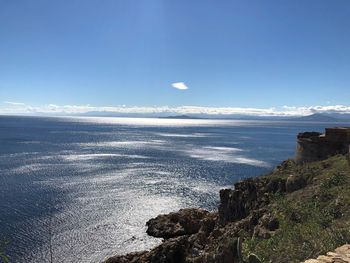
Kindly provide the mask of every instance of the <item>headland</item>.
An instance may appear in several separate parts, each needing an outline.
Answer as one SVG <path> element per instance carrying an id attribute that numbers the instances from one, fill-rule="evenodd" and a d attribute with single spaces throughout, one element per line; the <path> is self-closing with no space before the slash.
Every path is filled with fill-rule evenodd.
<path id="1" fill-rule="evenodd" d="M 182 209 L 178 211 L 151 219 L 147 223 L 147 233 L 153 237 L 163 238 L 163 243 L 149 251 L 144 251 L 111 257 L 104 263 L 147 263 L 203 263 L 268 262 L 300 262 L 324 254 L 350 242 L 350 193 L 349 136 L 350 132 L 349 128 L 332 128 L 326 130 L 325 134 L 310 132 L 299 134 L 296 157 L 283 162 L 268 174 L 235 183 L 233 189 L 224 189 L 220 191 L 220 201 L 217 211 L 210 211 L 194 208 Z"/>

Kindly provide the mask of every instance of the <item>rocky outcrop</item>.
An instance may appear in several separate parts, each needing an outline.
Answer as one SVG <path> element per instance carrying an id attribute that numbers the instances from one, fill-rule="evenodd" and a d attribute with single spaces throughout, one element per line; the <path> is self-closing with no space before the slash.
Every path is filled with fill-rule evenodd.
<path id="1" fill-rule="evenodd" d="M 155 218 L 151 219 L 146 223 L 147 227 L 147 233 L 151 236 L 164 238 L 166 239 L 184 235 L 189 235 L 197 233 L 203 224 L 202 220 L 208 216 L 209 212 L 205 210 L 201 209 L 182 209 L 177 212 L 164 215 L 159 215 Z"/>
<path id="2" fill-rule="evenodd" d="M 259 219 L 258 223 L 254 228 L 253 237 L 266 239 L 271 237 L 279 227 L 279 222 L 277 218 L 273 215 L 270 213 L 266 213 Z"/>
<path id="3" fill-rule="evenodd" d="M 184 263 L 187 254 L 190 253 L 189 249 L 190 245 L 188 241 L 188 236 L 182 236 L 168 240 L 150 251 L 147 251 L 138 253 L 134 253 L 128 254 L 124 256 L 118 256 L 112 257 L 106 260 L 105 263 L 142 263 L 140 262 L 149 263 Z"/>
<path id="4" fill-rule="evenodd" d="M 147 223 L 147 234 L 156 237 L 163 238 L 163 242 L 152 250 L 111 257 L 104 263 L 217 263 L 230 263 L 245 262 L 242 258 L 242 240 L 245 239 L 254 248 L 245 255 L 245 259 L 249 262 L 260 262 L 257 256 L 249 252 L 258 252 L 259 256 L 264 255 L 266 259 L 273 258 L 272 262 L 298 262 L 313 255 L 317 255 L 317 242 L 308 242 L 310 226 L 316 230 L 316 236 L 322 239 L 322 235 L 317 235 L 321 231 L 325 231 L 327 242 L 319 244 L 326 244 L 329 250 L 333 249 L 332 245 L 345 243 L 348 231 L 344 225 L 345 221 L 340 221 L 335 224 L 336 228 L 329 228 L 331 223 L 335 220 L 343 220 L 344 215 L 350 215 L 350 208 L 344 204 L 350 199 L 350 194 L 344 190 L 350 188 L 350 167 L 344 156 L 339 155 L 325 161 L 305 164 L 289 160 L 276 167 L 270 174 L 261 177 L 251 178 L 235 183 L 233 189 L 224 189 L 220 191 L 220 201 L 217 212 L 211 212 L 201 209 L 182 209 L 178 211 L 151 219 Z M 348 256 L 350 247 L 341 247 L 334 252 L 306 262 L 350 262 L 344 255 Z M 329 133 L 328 139 L 336 141 L 346 138 L 350 139 L 350 135 L 342 130 Z M 320 133 L 304 133 L 299 139 L 322 138 Z M 299 240 L 303 240 L 308 250 L 306 255 L 292 254 L 300 252 Z M 277 244 L 276 240 L 291 240 L 286 246 Z M 328 241 L 329 233 L 333 233 L 334 243 Z M 257 248 L 257 241 L 269 246 Z M 289 245 L 293 246 L 294 250 L 286 249 Z M 301 237 L 304 232 L 308 232 L 306 237 Z"/>
<path id="5" fill-rule="evenodd" d="M 247 217 L 249 213 L 262 207 L 269 203 L 269 194 L 278 192 L 282 193 L 286 192 L 287 182 L 286 178 L 280 178 L 277 177 L 273 178 L 251 178 L 241 182 L 239 182 L 234 185 L 234 189 L 224 189 L 220 191 L 220 204 L 218 209 L 219 211 L 219 223 L 223 225 L 228 222 L 236 221 Z"/>
<path id="6" fill-rule="evenodd" d="M 164 238 L 163 243 L 150 251 L 129 254 L 124 256 L 118 256 L 107 259 L 106 263 L 121 263 L 128 262 L 141 263 L 148 262 L 153 263 L 180 262 L 204 263 L 219 262 L 228 263 L 241 262 L 239 249 L 237 248 L 239 235 L 240 231 L 244 230 L 253 237 L 265 239 L 272 237 L 279 227 L 279 220 L 272 214 L 266 208 L 270 200 L 270 194 L 277 193 L 285 193 L 297 190 L 306 185 L 306 180 L 296 177 L 292 179 L 283 177 L 271 176 L 262 177 L 247 179 L 234 185 L 234 189 L 224 189 L 220 191 L 220 201 L 218 213 L 211 212 L 201 209 L 182 209 L 177 212 L 164 215 L 160 215 L 155 218 L 151 219 L 147 222 L 147 233 L 152 236 Z M 287 162 L 284 165 L 288 166 Z"/>

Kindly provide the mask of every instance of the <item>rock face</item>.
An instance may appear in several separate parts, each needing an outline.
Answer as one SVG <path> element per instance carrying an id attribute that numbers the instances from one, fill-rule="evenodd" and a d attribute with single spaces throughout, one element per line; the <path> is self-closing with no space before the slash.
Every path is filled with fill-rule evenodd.
<path id="1" fill-rule="evenodd" d="M 129 262 L 136 263 L 144 262 L 161 263 L 181 263 L 185 262 L 185 255 L 189 253 L 188 248 L 189 250 L 189 245 L 187 241 L 187 236 L 183 236 L 181 237 L 173 238 L 151 250 L 152 251 L 147 251 L 138 253 L 134 253 L 128 254 L 124 256 L 120 256 L 112 257 L 106 260 L 105 263 L 131 263 Z"/>
<path id="2" fill-rule="evenodd" d="M 234 185 L 234 189 L 224 189 L 220 191 L 220 201 L 218 213 L 210 212 L 200 209 L 182 209 L 177 212 L 164 215 L 160 215 L 155 218 L 151 219 L 147 222 L 147 233 L 152 236 L 164 238 L 163 243 L 157 247 L 149 251 L 134 253 L 122 256 L 116 256 L 108 259 L 104 263 L 122 263 L 126 262 L 143 263 L 158 263 L 175 262 L 180 263 L 184 262 L 189 263 L 212 263 L 216 262 L 225 263 L 230 263 L 241 262 L 238 240 L 240 231 L 244 230 L 253 237 L 266 239 L 272 236 L 279 227 L 279 220 L 265 208 L 269 203 L 269 195 L 275 193 L 286 193 L 286 191 L 293 191 L 305 186 L 304 181 L 301 183 L 300 179 L 295 180 L 279 177 L 259 177 L 239 182 Z"/>
<path id="3" fill-rule="evenodd" d="M 285 161 L 270 174 L 261 177 L 251 178 L 235 184 L 233 189 L 224 189 L 220 191 L 220 201 L 217 213 L 199 209 L 182 209 L 176 212 L 165 215 L 161 215 L 147 221 L 147 233 L 152 236 L 163 238 L 163 243 L 151 250 L 112 257 L 106 260 L 105 263 L 233 263 L 242 263 L 242 239 L 265 242 L 269 242 L 269 238 L 278 237 L 282 233 L 285 226 L 291 224 L 302 225 L 305 208 L 303 208 L 302 213 L 293 206 L 287 206 L 282 202 L 282 210 L 273 210 L 279 203 L 275 200 L 292 198 L 293 204 L 304 199 L 306 194 L 310 195 L 311 205 L 306 209 L 317 209 L 316 202 L 323 202 L 325 197 L 330 196 L 328 190 L 347 179 L 342 175 L 347 168 L 350 181 L 350 169 L 344 166 L 346 162 L 337 163 L 341 173 L 331 175 L 332 169 L 326 172 L 322 182 L 316 176 L 329 166 L 333 166 L 331 158 L 329 162 L 324 161 L 319 163 L 320 169 L 310 164 L 298 164 L 293 160 Z M 326 130 L 327 141 L 318 133 L 305 133 L 298 136 L 299 147 L 307 147 L 299 150 L 297 161 L 301 163 L 320 158 L 341 151 L 345 151 L 344 141 L 350 142 L 350 129 Z M 348 257 L 350 247 L 341 247 L 335 252 L 307 262 L 350 262 Z M 246 256 L 249 262 L 261 262 L 256 255 L 252 254 Z M 291 262 L 284 258 L 288 252 L 283 251 L 282 256 L 277 262 Z M 336 219 L 334 209 L 327 211 L 328 219 L 330 214 Z M 326 210 L 319 214 L 314 211 L 318 221 Z M 313 250 L 301 259 L 304 259 L 314 254 Z M 315 189 L 320 190 L 325 189 L 327 191 L 316 194 Z M 322 222 L 322 228 L 328 225 L 327 221 Z M 313 149 L 315 141 L 318 146 Z M 320 185 L 309 185 L 316 182 Z M 347 203 L 350 197 L 344 199 Z M 294 231 L 285 233 L 299 233 Z M 280 211 L 284 211 L 283 217 Z M 289 224 L 285 224 L 287 219 Z M 265 252 L 267 247 L 263 247 Z M 339 191 L 335 191 L 338 195 Z"/>
<path id="4" fill-rule="evenodd" d="M 286 179 L 282 178 L 275 178 L 271 179 L 261 178 L 254 178 L 252 179 L 248 179 L 242 182 L 239 182 L 234 185 L 234 190 L 230 189 L 224 189 L 220 191 L 219 219 L 219 223 L 222 225 L 227 224 L 225 223 L 242 219 L 248 216 L 251 211 L 256 210 L 265 205 L 269 202 L 268 194 L 275 193 L 279 192 L 282 193 L 286 191 Z"/>
<path id="5" fill-rule="evenodd" d="M 194 234 L 198 232 L 202 225 L 202 220 L 205 219 L 209 212 L 205 210 L 199 209 L 182 209 L 177 212 L 164 215 L 160 215 L 153 219 L 150 219 L 146 224 L 148 228 L 146 233 L 151 236 L 164 238 L 166 239 L 184 235 L 189 235 Z"/>
<path id="6" fill-rule="evenodd" d="M 350 261 L 350 245 L 348 244 L 342 246 L 337 248 L 334 252 L 328 252 L 327 255 L 322 255 L 318 257 L 316 258 L 318 259 L 310 259 L 305 261 L 304 263 L 323 263 L 327 262 L 332 263 L 349 263 Z"/>

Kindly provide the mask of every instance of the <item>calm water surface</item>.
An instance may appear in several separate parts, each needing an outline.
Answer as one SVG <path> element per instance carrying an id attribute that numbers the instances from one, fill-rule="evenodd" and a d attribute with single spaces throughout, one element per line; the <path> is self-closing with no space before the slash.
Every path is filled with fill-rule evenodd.
<path id="1" fill-rule="evenodd" d="M 294 155 L 296 133 L 307 130 L 321 131 L 330 124 L 315 123 L 311 124 L 282 122 L 211 120 L 134 119 L 128 118 L 66 118 L 12 117 L 0 116 L 0 239 L 9 241 L 6 250 L 11 262 L 49 262 L 51 250 L 54 262 L 101 262 L 104 258 L 120 253 L 148 249 L 160 243 L 158 239 L 148 237 L 145 233 L 145 222 L 156 215 L 187 207 L 200 207 L 211 210 L 217 206 L 218 192 L 222 187 L 229 187 L 238 180 L 270 171 L 276 164 Z"/>

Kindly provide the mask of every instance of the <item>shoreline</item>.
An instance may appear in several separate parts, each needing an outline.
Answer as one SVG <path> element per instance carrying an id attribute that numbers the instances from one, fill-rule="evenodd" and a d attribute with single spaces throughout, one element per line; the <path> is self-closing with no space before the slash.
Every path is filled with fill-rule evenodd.
<path id="1" fill-rule="evenodd" d="M 320 244 L 301 253 L 301 246 L 296 246 L 293 234 L 289 237 L 285 237 L 285 232 L 291 231 L 288 225 L 295 227 L 294 231 L 299 228 L 307 228 L 311 225 L 315 225 L 315 228 L 323 227 L 324 222 L 312 222 L 323 217 L 323 204 L 319 199 L 320 210 L 315 211 L 315 217 L 304 223 L 304 205 L 309 205 L 309 201 L 320 195 L 319 190 L 322 185 L 327 183 L 329 172 L 340 166 L 346 177 L 346 181 L 342 182 L 345 186 L 350 176 L 350 168 L 347 158 L 341 154 L 326 160 L 303 164 L 298 164 L 293 160 L 284 161 L 271 172 L 265 175 L 246 179 L 234 184 L 234 189 L 221 189 L 220 194 L 220 202 L 216 212 L 209 212 L 202 209 L 190 208 L 164 215 L 159 215 L 146 223 L 148 234 L 155 237 L 163 238 L 163 243 L 149 251 L 134 252 L 109 258 L 103 263 L 146 262 L 191 262 L 195 263 L 208 262 L 244 262 L 268 262 L 299 262 L 334 249 L 350 240 L 350 234 L 341 240 L 334 240 L 333 246 L 328 244 L 324 248 L 317 250 Z M 273 249 L 272 243 L 277 242 L 287 242 L 286 246 L 295 246 L 295 252 L 282 251 L 285 249 L 281 243 L 276 245 L 281 254 L 269 254 L 267 243 Z M 344 219 L 338 210 L 332 217 L 327 227 L 334 226 L 338 220 Z M 339 208 L 334 206 L 335 197 L 331 197 L 327 202 L 326 208 L 331 204 L 333 210 L 338 209 L 350 210 L 349 205 Z M 295 212 L 291 212 L 292 206 L 297 203 L 302 207 L 295 208 Z M 334 185 L 335 189 L 343 185 Z M 334 176 L 338 176 L 336 172 Z"/>

